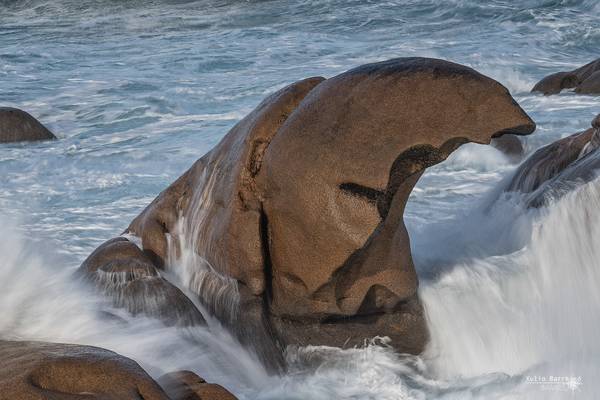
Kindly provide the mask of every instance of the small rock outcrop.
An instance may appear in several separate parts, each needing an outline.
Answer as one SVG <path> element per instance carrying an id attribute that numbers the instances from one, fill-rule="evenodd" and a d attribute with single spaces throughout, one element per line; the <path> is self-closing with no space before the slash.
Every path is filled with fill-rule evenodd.
<path id="1" fill-rule="evenodd" d="M 540 92 L 546 95 L 558 94 L 564 89 L 574 89 L 575 92 L 581 94 L 600 94 L 600 58 L 587 64 L 575 70 L 555 73 L 545 77 L 533 87 L 532 92 Z"/>
<path id="2" fill-rule="evenodd" d="M 73 399 L 82 400 L 86 399 L 109 400 L 140 399 L 149 400 L 170 400 L 160 387 L 136 362 L 110 351 L 95 347 L 75 345 L 37 342 L 0 341 L 0 400 Z"/>
<path id="3" fill-rule="evenodd" d="M 56 139 L 56 136 L 32 116 L 26 112 L 18 109 L 6 107 L 0 107 L 0 143 L 5 143 L 29 141 L 36 141 Z"/>
<path id="4" fill-rule="evenodd" d="M 492 139 L 490 144 L 504 154 L 509 160 L 509 161 L 514 163 L 518 162 L 523 158 L 525 151 L 524 147 L 521 141 L 518 136 L 511 134 L 505 134 L 500 137 Z"/>
<path id="5" fill-rule="evenodd" d="M 236 400 L 236 397 L 220 385 L 208 383 L 202 378 L 190 371 L 178 371 L 166 374 L 160 377 L 157 381 L 169 396 L 173 400 Z"/>
<path id="6" fill-rule="evenodd" d="M 119 237 L 105 242 L 92 253 L 83 263 L 78 272 L 101 292 L 112 299 L 115 307 L 124 308 L 134 315 L 143 314 L 159 319 L 169 326 L 189 326 L 205 324 L 203 316 L 189 298 L 179 289 L 162 277 L 160 273 L 149 258 L 132 242 L 123 237 Z"/>
<path id="7" fill-rule="evenodd" d="M 253 346 L 266 363 L 277 364 L 286 345 L 307 345 L 356 346 L 375 336 L 388 336 L 397 351 L 416 354 L 422 352 L 428 337 L 423 311 L 417 295 L 417 277 L 411 257 L 409 237 L 403 221 L 404 206 L 414 185 L 426 168 L 444 160 L 455 149 L 466 142 L 489 143 L 491 138 L 509 134 L 525 135 L 534 131 L 535 125 L 501 84 L 467 67 L 441 60 L 421 58 L 403 58 L 359 67 L 329 79 L 317 77 L 296 82 L 271 95 L 237 125 L 216 146 L 155 199 L 131 224 L 126 233 L 140 237 L 144 253 L 159 268 L 190 250 L 203 262 L 194 283 L 211 276 L 218 278 L 209 285 L 198 284 L 190 288 L 204 305 L 245 343 Z M 218 282 L 235 285 L 235 309 L 224 307 Z"/>
<path id="8" fill-rule="evenodd" d="M 518 168 L 505 190 L 509 192 L 517 192 L 525 194 L 526 204 L 530 207 L 538 207 L 546 205 L 550 202 L 557 199 L 575 187 L 591 180 L 597 176 L 596 172 L 600 167 L 600 153 L 598 149 L 600 145 L 600 114 L 592 122 L 591 128 L 556 141 L 537 150 Z"/>

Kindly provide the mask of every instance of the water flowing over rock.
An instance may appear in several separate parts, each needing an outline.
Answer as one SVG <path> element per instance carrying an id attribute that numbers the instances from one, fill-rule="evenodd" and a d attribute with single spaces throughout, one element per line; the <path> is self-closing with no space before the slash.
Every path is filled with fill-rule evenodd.
<path id="1" fill-rule="evenodd" d="M 6 107 L 0 107 L 0 143 L 4 143 L 28 141 L 34 141 L 56 139 L 55 135 L 32 116 L 26 112 L 18 109 Z"/>
<path id="2" fill-rule="evenodd" d="M 111 298 L 114 306 L 124 308 L 134 315 L 141 313 L 159 319 L 169 326 L 188 326 L 205 324 L 203 316 L 191 301 L 183 292 L 163 278 L 151 261 L 136 245 L 125 238 L 121 237 L 107 241 L 98 248 L 85 260 L 80 268 L 79 273 L 92 283 L 104 294 Z"/>
<path id="3" fill-rule="evenodd" d="M 61 399 L 76 399 L 121 400 L 125 399 L 154 400 L 169 400 L 166 394 L 144 371 L 136 362 L 107 350 L 88 346 L 34 342 L 0 341 L 0 399 L 15 400 Z"/>
<path id="4" fill-rule="evenodd" d="M 140 237 L 142 246 L 156 266 L 172 270 L 242 342 L 253 346 L 264 361 L 275 366 L 282 364 L 281 351 L 288 345 L 356 346 L 375 336 L 388 336 L 397 351 L 416 354 L 422 351 L 428 337 L 423 311 L 417 295 L 417 278 L 411 256 L 409 239 L 403 220 L 404 206 L 414 185 L 426 168 L 444 160 L 454 149 L 469 141 L 485 143 L 504 134 L 530 134 L 536 126 L 501 84 L 464 66 L 440 60 L 421 58 L 402 58 L 360 67 L 329 79 L 311 78 L 291 84 L 270 96 L 235 126 L 216 146 L 164 191 L 131 223 L 127 233 Z"/>
<path id="5" fill-rule="evenodd" d="M 600 145 L 600 114 L 592 122 L 591 128 L 556 141 L 539 149 L 526 160 L 517 170 L 505 190 L 509 192 L 518 192 L 526 194 L 525 201 L 529 207 L 538 207 L 546 205 L 551 201 L 555 200 L 576 187 L 597 177 L 596 171 L 600 166 L 600 153 L 598 149 Z"/>
<path id="6" fill-rule="evenodd" d="M 600 58 L 572 71 L 554 73 L 544 78 L 533 87 L 532 92 L 540 92 L 547 95 L 560 93 L 564 89 L 574 89 L 575 93 L 586 94 L 600 94 Z"/>

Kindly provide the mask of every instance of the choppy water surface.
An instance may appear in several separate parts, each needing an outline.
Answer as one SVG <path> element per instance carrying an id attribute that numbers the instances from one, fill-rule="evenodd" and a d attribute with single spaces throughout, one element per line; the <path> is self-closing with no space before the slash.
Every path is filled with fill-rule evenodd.
<path id="1" fill-rule="evenodd" d="M 406 214 L 432 336 L 431 348 L 420 358 L 405 358 L 376 343 L 361 349 L 304 348 L 289 354 L 292 365 L 289 375 L 273 378 L 212 321 L 210 330 L 175 331 L 140 317 L 126 326 L 108 324 L 98 314 L 106 304 L 68 282 L 67 276 L 99 243 L 121 232 L 135 215 L 269 93 L 293 81 L 313 75 L 330 76 L 360 64 L 402 56 L 433 56 L 469 65 L 503 83 L 538 124 L 537 134 L 527 139 L 528 151 L 586 127 L 599 110 L 597 97 L 566 94 L 544 98 L 527 92 L 544 74 L 581 65 L 598 57 L 600 42 L 599 2 L 593 1 L 474 1 L 470 0 L 374 2 L 344 1 L 46 1 L 0 1 L 0 104 L 27 109 L 60 136 L 54 143 L 0 145 L 0 217 L 4 232 L 0 247 L 0 336 L 92 344 L 107 347 L 136 359 L 155 376 L 172 369 L 188 368 L 248 399 L 302 399 L 503 398 L 593 398 L 599 387 L 600 346 L 595 335 L 600 327 L 598 228 L 600 189 L 594 181 L 544 211 L 525 212 L 516 198 L 503 197 L 492 205 L 499 184 L 514 168 L 499 152 L 486 146 L 468 145 L 426 174 L 413 193 Z M 530 376 L 581 376 L 581 385 L 547 387 L 526 381 Z"/>

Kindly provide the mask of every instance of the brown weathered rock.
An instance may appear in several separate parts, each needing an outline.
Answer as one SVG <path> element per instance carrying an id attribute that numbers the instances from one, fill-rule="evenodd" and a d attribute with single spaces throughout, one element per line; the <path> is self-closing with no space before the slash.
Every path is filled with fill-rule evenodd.
<path id="1" fill-rule="evenodd" d="M 402 352 L 419 353 L 425 344 L 427 334 L 417 295 L 417 279 L 410 252 L 409 238 L 402 218 L 405 204 L 415 183 L 426 168 L 442 161 L 461 144 L 470 141 L 488 144 L 491 138 L 506 133 L 529 134 L 536 126 L 517 105 L 503 86 L 469 68 L 439 60 L 413 58 L 394 60 L 360 67 L 323 82 L 310 93 L 289 118 L 272 141 L 265 155 L 265 183 L 264 210 L 268 224 L 269 257 L 271 261 L 271 320 L 284 337 L 294 337 L 294 343 L 305 344 L 352 345 L 361 344 L 364 339 L 378 335 L 390 337 L 395 348 Z"/>
<path id="2" fill-rule="evenodd" d="M 490 139 L 507 133 L 528 134 L 536 127 L 502 85 L 464 66 L 440 60 L 408 58 L 367 65 L 329 79 L 311 78 L 291 85 L 266 98 L 252 113 L 237 124 L 214 149 L 199 160 L 131 223 L 128 232 L 140 236 L 145 253 L 151 254 L 156 265 L 163 265 L 181 249 L 192 248 L 203 264 L 193 287 L 202 302 L 246 343 L 254 344 L 264 360 L 276 358 L 280 351 L 272 344 L 322 344 L 351 347 L 375 336 L 389 336 L 396 350 L 412 353 L 421 352 L 428 336 L 417 293 L 417 278 L 411 258 L 409 240 L 402 216 L 410 191 L 426 168 L 444 160 L 454 149 L 466 142 L 490 143 Z M 231 307 L 222 307 L 219 284 L 201 285 L 197 280 L 216 275 L 215 281 L 237 285 L 237 306 L 232 317 Z"/>
<path id="3" fill-rule="evenodd" d="M 180 290 L 162 277 L 151 261 L 136 245 L 125 238 L 121 237 L 109 240 L 96 249 L 83 263 L 79 270 L 82 275 L 90 281 L 103 293 L 111 298 L 115 307 L 121 307 L 125 308 L 134 315 L 143 314 L 159 319 L 169 326 L 176 325 L 181 326 L 204 325 L 205 321 L 201 314 L 190 299 Z"/>
<path id="4" fill-rule="evenodd" d="M 33 117 L 26 112 L 18 109 L 6 107 L 0 107 L 0 143 L 47 140 L 57 138 L 49 130 Z"/>
<path id="5" fill-rule="evenodd" d="M 236 400 L 236 397 L 220 385 L 207 383 L 206 381 L 191 371 L 178 371 L 162 375 L 157 381 L 172 400 Z"/>
<path id="6" fill-rule="evenodd" d="M 511 162 L 516 162 L 520 161 L 523 157 L 524 153 L 524 148 L 522 143 L 518 136 L 510 134 L 505 134 L 500 137 L 492 139 L 490 144 L 501 152 L 508 157 Z"/>
<path id="7" fill-rule="evenodd" d="M 600 114 L 592 122 L 592 128 L 586 130 L 561 139 L 539 149 L 526 160 L 517 170 L 505 190 L 509 192 L 518 192 L 527 194 L 525 201 L 529 207 L 539 207 L 545 205 L 550 201 L 558 198 L 578 185 L 587 182 L 596 177 L 595 171 L 600 168 L 600 153 L 598 149 L 600 145 Z"/>
<path id="8" fill-rule="evenodd" d="M 167 232 L 176 244 L 185 241 L 215 269 L 215 273 L 233 278 L 241 293 L 238 313 L 232 316 L 229 308 L 214 300 L 215 292 L 220 290 L 217 278 L 211 290 L 197 294 L 207 307 L 235 332 L 243 343 L 253 344 L 262 358 L 269 363 L 282 364 L 280 350 L 276 348 L 263 315 L 266 286 L 266 263 L 261 228 L 263 215 L 262 211 L 261 194 L 256 185 L 256 176 L 261 170 L 264 152 L 276 132 L 296 106 L 312 88 L 321 82 L 324 78 L 309 78 L 286 87 L 268 97 L 250 114 L 238 123 L 222 140 L 217 146 L 194 164 L 190 169 L 157 197 L 144 212 L 133 221 L 128 230 L 141 238 L 144 251 L 151 253 L 157 265 L 163 265 L 167 259 Z M 187 234 L 182 235 L 177 226 L 178 215 L 185 215 Z M 205 279 L 199 272 L 191 281 Z"/>
<path id="9" fill-rule="evenodd" d="M 560 72 L 552 74 L 544 78 L 533 87 L 532 92 L 539 92 L 548 95 L 560 93 L 564 89 L 570 89 L 574 88 L 576 93 L 587 94 L 600 94 L 600 58 L 572 71 Z"/>
<path id="10" fill-rule="evenodd" d="M 105 400 L 169 400 L 166 394 L 144 371 L 136 362 L 110 351 L 94 347 L 77 345 L 36 342 L 0 341 L 0 400 L 88 400 L 92 399 Z"/>

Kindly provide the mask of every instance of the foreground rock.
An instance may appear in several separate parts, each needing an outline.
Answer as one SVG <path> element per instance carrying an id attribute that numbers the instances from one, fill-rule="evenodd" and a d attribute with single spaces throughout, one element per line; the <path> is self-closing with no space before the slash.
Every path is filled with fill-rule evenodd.
<path id="1" fill-rule="evenodd" d="M 577 69 L 570 71 L 554 73 L 544 78 L 533 87 L 532 92 L 540 92 L 547 95 L 560 93 L 564 89 L 574 89 L 576 93 L 585 94 L 600 94 L 600 58 L 587 64 Z"/>
<path id="2" fill-rule="evenodd" d="M 235 400 L 237 398 L 220 385 L 208 383 L 191 371 L 177 371 L 161 376 L 158 380 L 158 382 L 172 400 Z"/>
<path id="3" fill-rule="evenodd" d="M 143 314 L 160 319 L 168 326 L 189 326 L 205 324 L 204 318 L 192 302 L 183 292 L 163 278 L 152 262 L 135 244 L 123 237 L 119 237 L 106 242 L 97 249 L 85 260 L 80 268 L 79 273 L 92 283 L 103 293 L 112 299 L 114 306 L 124 308 L 134 315 Z"/>
<path id="4" fill-rule="evenodd" d="M 273 366 L 281 362 L 281 350 L 287 345 L 309 345 L 356 346 L 375 336 L 389 336 L 398 352 L 421 353 L 428 338 L 422 307 L 417 296 L 417 279 L 410 252 L 409 238 L 403 220 L 404 206 L 413 187 L 426 168 L 442 161 L 460 145 L 469 141 L 484 143 L 508 133 L 520 135 L 532 133 L 536 127 L 503 86 L 467 67 L 441 60 L 407 57 L 363 66 L 329 79 L 311 78 L 289 85 L 265 99 L 254 111 L 236 125 L 215 148 L 196 162 L 190 169 L 161 194 L 131 224 L 127 232 L 141 238 L 142 247 L 157 268 L 192 251 L 199 258 L 189 278 L 190 287 L 209 310 L 236 334 L 243 343 L 252 344 L 264 360 Z M 233 284 L 235 291 L 224 290 Z M 221 294 L 230 293 L 227 300 Z"/>
<path id="5" fill-rule="evenodd" d="M 574 188 L 597 177 L 596 170 L 600 168 L 600 153 L 598 149 L 600 145 L 600 114 L 592 122 L 591 128 L 556 141 L 539 149 L 533 154 L 518 168 L 506 189 L 509 192 L 518 192 L 526 194 L 525 201 L 529 207 L 540 207 L 560 197 Z"/>
<path id="6" fill-rule="evenodd" d="M 33 117 L 26 112 L 18 109 L 5 107 L 0 107 L 0 143 L 18 142 L 25 141 L 34 141 L 56 139 L 55 135 L 51 132 Z"/>
<path id="7" fill-rule="evenodd" d="M 82 400 L 87 399 L 110 400 L 169 400 L 166 394 L 144 371 L 137 363 L 113 352 L 95 347 L 37 342 L 0 341 L 0 399 L 15 400 L 65 399 Z"/>

